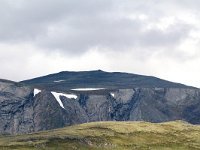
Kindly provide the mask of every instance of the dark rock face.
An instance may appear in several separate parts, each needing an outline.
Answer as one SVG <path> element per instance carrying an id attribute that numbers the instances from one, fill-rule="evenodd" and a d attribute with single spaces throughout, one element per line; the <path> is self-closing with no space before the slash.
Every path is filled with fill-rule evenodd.
<path id="1" fill-rule="evenodd" d="M 5 134 L 9 134 L 28 133 L 36 131 L 45 130 L 61 127 L 65 126 L 64 125 L 62 113 L 62 110 L 55 99 L 51 93 L 45 91 L 40 93 L 34 97 L 33 96 L 33 89 L 30 88 L 25 86 L 21 86 L 19 87 L 14 84 L 10 83 L 4 83 L 0 82 L 0 133 Z"/>
<path id="2" fill-rule="evenodd" d="M 64 108 L 61 107 L 55 98 L 51 93 L 51 91 L 43 90 L 35 96 L 33 94 L 33 88 L 16 84 L 16 83 L 1 81 L 0 84 L 0 134 L 17 134 L 34 132 L 38 131 L 58 128 L 74 124 L 78 124 L 87 122 L 98 121 L 140 121 L 161 122 L 175 120 L 184 120 L 194 124 L 200 124 L 200 90 L 192 88 L 141 88 L 106 90 L 102 92 L 101 90 L 94 92 L 73 92 L 77 95 L 77 99 L 69 98 L 60 95 L 60 100 L 62 101 Z"/>
<path id="3" fill-rule="evenodd" d="M 48 130 L 51 129 L 62 127 L 64 126 L 64 122 L 62 112 L 63 111 L 60 107 L 55 99 L 51 93 L 46 91 L 43 91 L 35 96 L 33 99 L 33 108 L 34 112 L 33 116 L 34 124 L 34 131 Z"/>
<path id="4" fill-rule="evenodd" d="M 24 133 L 29 132 L 33 132 L 34 130 L 33 121 L 34 123 L 33 116 L 32 118 L 34 111 L 33 112 L 32 102 L 32 98 L 30 94 L 31 93 L 31 89 L 30 88 L 18 86 L 13 83 L 1 82 L 0 83 L 0 133 L 9 134 Z"/>

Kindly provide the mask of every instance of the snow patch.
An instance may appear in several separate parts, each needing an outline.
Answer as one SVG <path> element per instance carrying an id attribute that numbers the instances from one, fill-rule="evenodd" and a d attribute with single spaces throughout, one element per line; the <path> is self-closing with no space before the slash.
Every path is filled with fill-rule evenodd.
<path id="1" fill-rule="evenodd" d="M 34 89 L 34 97 L 39 93 L 42 91 L 38 89 Z"/>
<path id="2" fill-rule="evenodd" d="M 110 93 L 111 96 L 114 97 L 115 97 L 115 94 L 114 93 Z"/>
<path id="3" fill-rule="evenodd" d="M 61 107 L 65 109 L 62 102 L 60 98 L 60 96 L 62 96 L 66 97 L 70 99 L 77 99 L 77 95 L 71 94 L 62 94 L 64 93 L 51 92 L 54 96 L 55 98 L 58 102 Z"/>
<path id="4" fill-rule="evenodd" d="M 65 81 L 66 80 L 55 80 L 57 81 L 52 81 L 56 83 L 57 83 Z"/>
<path id="5" fill-rule="evenodd" d="M 75 88 L 77 89 L 72 89 L 70 90 L 79 91 L 88 91 L 101 90 L 106 88 Z"/>

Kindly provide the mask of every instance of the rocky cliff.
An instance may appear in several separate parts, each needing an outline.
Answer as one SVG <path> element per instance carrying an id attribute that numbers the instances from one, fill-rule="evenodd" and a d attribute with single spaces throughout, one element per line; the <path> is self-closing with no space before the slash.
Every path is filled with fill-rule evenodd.
<path id="1" fill-rule="evenodd" d="M 200 124 L 200 89 L 185 87 L 186 88 L 168 87 L 144 87 L 132 88 L 98 89 L 91 91 L 68 90 L 64 92 L 58 91 L 52 91 L 48 89 L 43 89 L 35 94 L 35 87 L 4 80 L 0 80 L 0 134 L 14 134 L 27 133 L 44 130 L 58 128 L 74 124 L 97 121 L 138 121 L 161 122 L 175 120 L 183 120 L 195 124 Z M 51 92 L 57 92 L 57 96 Z"/>

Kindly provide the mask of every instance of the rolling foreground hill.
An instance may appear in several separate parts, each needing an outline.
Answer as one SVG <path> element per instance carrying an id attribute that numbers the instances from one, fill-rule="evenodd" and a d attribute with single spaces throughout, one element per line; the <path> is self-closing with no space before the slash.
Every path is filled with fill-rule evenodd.
<path id="1" fill-rule="evenodd" d="M 200 150 L 200 126 L 196 126 L 186 123 L 179 121 L 175 122 L 160 123 L 156 124 L 155 123 L 139 122 L 96 122 L 83 124 L 52 130 L 23 135 L 11 136 L 6 136 L 0 137 L 0 149 L 7 150 L 72 150 L 101 150 L 105 149 L 110 150 L 171 150 Z"/>

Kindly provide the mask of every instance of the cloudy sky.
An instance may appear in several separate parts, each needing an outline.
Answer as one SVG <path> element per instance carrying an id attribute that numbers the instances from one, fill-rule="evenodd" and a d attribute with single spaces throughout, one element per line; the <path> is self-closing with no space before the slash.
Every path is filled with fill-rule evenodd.
<path id="1" fill-rule="evenodd" d="M 165 79 L 200 87 L 200 1 L 198 0 L 99 0 L 0 0 L 0 78 L 4 78 L 12 80 L 18 81 L 65 70 L 72 71 L 101 69 L 107 71 L 119 71 L 156 76 Z"/>

